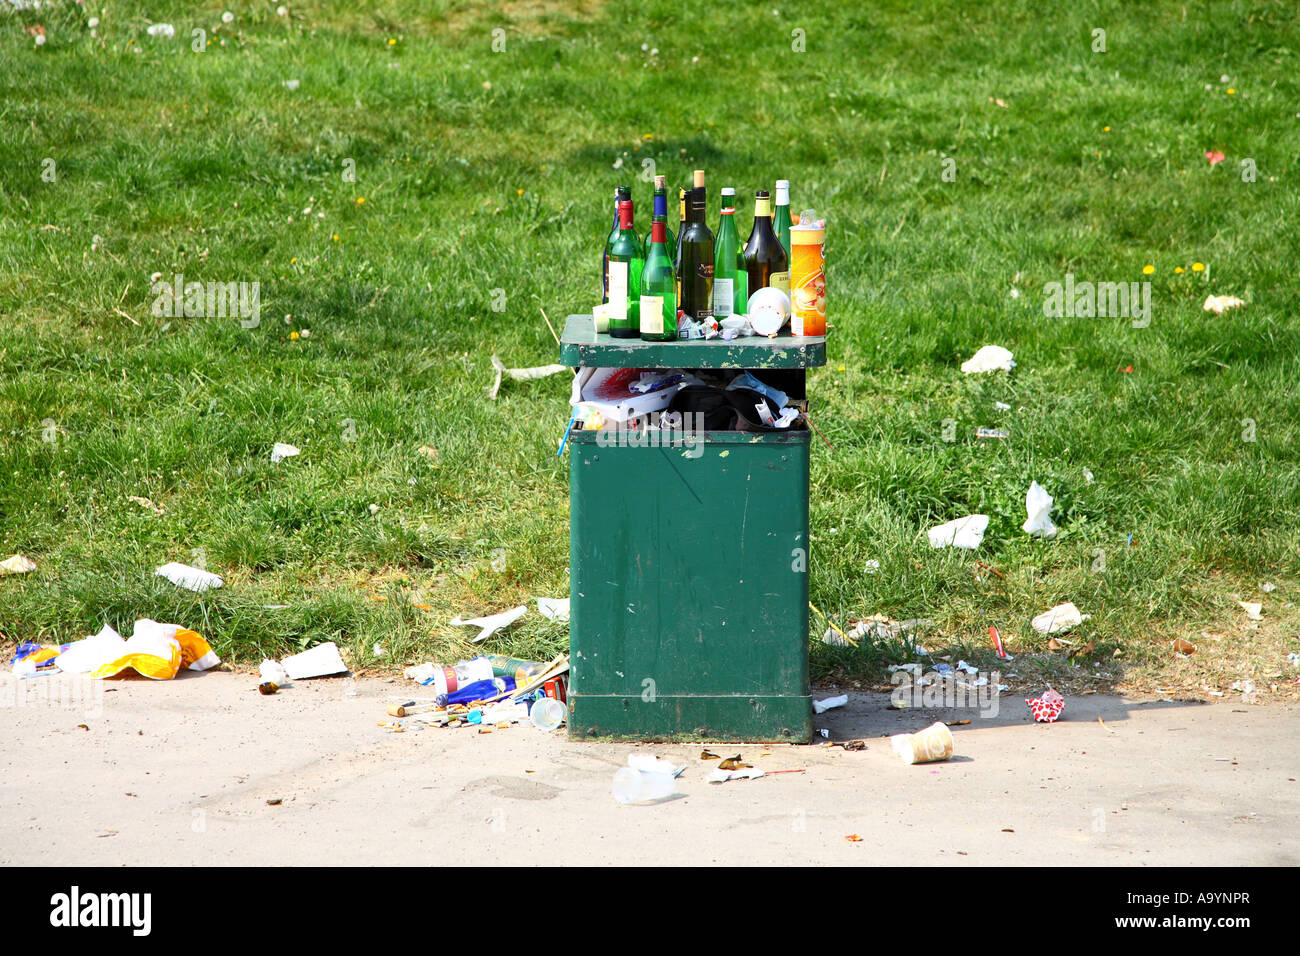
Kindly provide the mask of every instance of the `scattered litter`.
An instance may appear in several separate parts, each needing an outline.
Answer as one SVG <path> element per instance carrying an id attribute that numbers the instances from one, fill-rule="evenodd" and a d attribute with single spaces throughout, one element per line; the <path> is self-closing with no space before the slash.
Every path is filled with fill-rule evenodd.
<path id="1" fill-rule="evenodd" d="M 285 658 L 280 662 L 288 677 L 292 680 L 308 679 L 346 673 L 348 669 L 341 656 L 335 642 L 327 642 L 315 646 L 301 653 Z"/>
<path id="2" fill-rule="evenodd" d="M 1260 585 L 1260 589 L 1266 593 L 1270 593 L 1276 590 L 1276 585 L 1270 582 L 1265 582 Z"/>
<path id="3" fill-rule="evenodd" d="M 1010 410 L 1011 406 L 1005 402 L 996 401 L 994 404 L 995 409 L 1002 411 Z"/>
<path id="4" fill-rule="evenodd" d="M 156 37 L 173 38 L 175 35 L 175 29 L 173 25 L 169 23 L 156 23 L 147 26 L 147 33 L 151 36 Z"/>
<path id="5" fill-rule="evenodd" d="M 491 363 L 495 371 L 495 378 L 493 384 L 485 390 L 488 398 L 496 400 L 504 374 L 515 381 L 528 381 L 542 378 L 562 372 L 569 371 L 567 366 L 555 364 L 549 365 L 514 369 L 505 367 L 502 361 L 495 354 L 491 356 Z"/>
<path id="6" fill-rule="evenodd" d="M 29 573 L 37 568 L 36 563 L 29 558 L 21 554 L 14 555 L 0 563 L 0 576 L 15 574 Z"/>
<path id="7" fill-rule="evenodd" d="M 144 508 L 151 511 L 155 514 L 160 516 L 165 514 L 165 509 L 145 497 L 131 495 L 127 496 L 127 500 Z"/>
<path id="8" fill-rule="evenodd" d="M 814 713 L 821 714 L 828 710 L 844 706 L 847 704 L 848 700 L 847 694 L 836 697 L 829 698 L 819 701 L 814 700 L 812 703 Z"/>
<path id="9" fill-rule="evenodd" d="M 417 449 L 418 453 L 431 460 L 437 461 L 440 457 L 440 454 L 437 448 L 431 445 L 422 445 Z"/>
<path id="10" fill-rule="evenodd" d="M 201 635 L 194 631 L 148 619 L 135 620 L 132 636 L 125 641 L 111 626 L 106 625 L 95 635 L 72 644 L 53 660 L 59 670 L 73 674 L 84 674 L 93 679 L 113 677 L 130 670 L 153 680 L 170 680 L 183 668 L 196 671 L 208 670 L 222 662 Z"/>
<path id="11" fill-rule="evenodd" d="M 1095 476 L 1087 467 L 1082 468 L 1082 473 L 1086 483 L 1091 484 L 1094 480 Z"/>
<path id="12" fill-rule="evenodd" d="M 1248 619 L 1254 621 L 1262 620 L 1262 602 L 1250 602 L 1238 601 L 1239 605 L 1245 610 Z"/>
<path id="13" fill-rule="evenodd" d="M 154 572 L 155 576 L 162 576 L 175 585 L 197 592 L 203 592 L 209 589 L 220 588 L 224 585 L 223 579 L 219 576 L 202 569 L 174 562 L 158 567 Z"/>
<path id="14" fill-rule="evenodd" d="M 651 754 L 629 754 L 627 765 L 642 772 L 665 773 L 678 776 L 686 770 L 686 764 L 675 764 L 670 761 L 659 758 Z"/>
<path id="15" fill-rule="evenodd" d="M 654 761 L 652 770 L 642 769 L 644 762 L 636 759 L 641 755 L 629 755 L 628 766 L 621 768 L 613 775 L 612 792 L 616 801 L 623 805 L 651 803 L 671 797 L 676 793 L 676 774 L 681 771 L 666 761 Z M 667 766 L 663 770 L 658 769 L 660 764 Z"/>
<path id="16" fill-rule="evenodd" d="M 296 456 L 301 453 L 299 448 L 288 443 L 276 442 L 271 452 L 271 462 L 276 465 L 287 458 Z"/>
<path id="17" fill-rule="evenodd" d="M 476 643 L 484 640 L 513 623 L 526 613 L 527 609 L 526 605 L 520 605 L 510 610 L 483 617 L 471 619 L 462 619 L 459 615 L 449 623 L 453 626 L 475 626 L 480 628 L 480 633 L 471 640 Z"/>
<path id="18" fill-rule="evenodd" d="M 890 737 L 891 745 L 895 753 L 901 757 L 904 763 L 910 765 L 948 760 L 952 755 L 954 748 L 951 732 L 945 724 L 940 721 L 921 731 L 913 734 L 898 734 Z"/>
<path id="19" fill-rule="evenodd" d="M 846 741 L 840 744 L 845 751 L 862 751 L 867 749 L 867 744 L 865 740 L 859 739 Z"/>
<path id="20" fill-rule="evenodd" d="M 977 514 L 952 520 L 927 530 L 931 547 L 937 549 L 951 546 L 974 551 L 979 547 L 988 524 L 989 516 L 981 514 Z"/>
<path id="21" fill-rule="evenodd" d="M 829 729 L 825 728 L 818 728 L 815 732 L 819 735 L 824 739 L 829 739 Z"/>
<path id="22" fill-rule="evenodd" d="M 1026 699 L 1026 703 L 1030 708 L 1036 722 L 1055 722 L 1059 717 L 1063 709 L 1064 703 L 1063 697 L 1053 689 L 1049 687 L 1040 698 Z"/>
<path id="23" fill-rule="evenodd" d="M 280 687 L 287 686 L 291 681 L 283 665 L 277 660 L 264 659 L 261 663 L 259 673 L 261 681 L 272 683 Z"/>
<path id="24" fill-rule="evenodd" d="M 1228 295 L 1220 296 L 1214 296 L 1212 295 L 1207 297 L 1203 306 L 1204 310 L 1219 315 L 1228 310 L 1232 309 L 1239 308 L 1245 305 L 1244 301 L 1236 297 Z"/>
<path id="25" fill-rule="evenodd" d="M 1025 498 L 1027 518 L 1021 529 L 1032 536 L 1036 535 L 1045 538 L 1052 538 L 1058 530 L 1051 519 L 1050 514 L 1054 499 L 1037 481 L 1032 481 Z"/>
<path id="26" fill-rule="evenodd" d="M 878 572 L 880 568 L 880 561 L 875 559 L 870 559 L 865 563 L 864 570 L 866 574 L 874 574 Z"/>
<path id="27" fill-rule="evenodd" d="M 300 87 L 300 82 L 297 78 L 285 80 L 281 83 L 285 88 L 291 92 L 295 91 Z"/>
<path id="28" fill-rule="evenodd" d="M 1013 359 L 1013 353 L 1001 346 L 987 345 L 982 347 L 968 360 L 961 365 L 961 371 L 966 374 L 979 374 L 997 370 L 1010 371 L 1014 368 L 1016 364 Z"/>
<path id="29" fill-rule="evenodd" d="M 372 649 L 372 655 L 377 658 L 384 658 L 387 654 L 387 649 L 381 644 L 378 642 L 374 642 Z"/>
<path id="30" fill-rule="evenodd" d="M 1038 632 L 1047 635 L 1068 632 L 1084 621 L 1090 619 L 1092 615 L 1082 615 L 1073 602 L 1065 602 L 1054 607 L 1032 619 L 1031 624 Z"/>
<path id="31" fill-rule="evenodd" d="M 1003 429 L 997 429 L 982 427 L 976 428 L 976 436 L 978 440 L 993 439 L 1004 440 L 1009 437 L 1009 432 Z"/>
<path id="32" fill-rule="evenodd" d="M 537 609 L 546 619 L 564 621 L 569 619 L 570 613 L 570 599 L 566 598 L 562 599 L 537 598 Z"/>
<path id="33" fill-rule="evenodd" d="M 711 772 L 706 778 L 706 783 L 724 783 L 736 779 L 756 779 L 766 775 L 760 768 L 746 767 L 741 769 L 729 770 L 719 768 Z"/>
<path id="34" fill-rule="evenodd" d="M 259 684 L 258 689 L 259 693 L 265 696 L 275 695 L 280 687 L 274 681 L 265 681 Z"/>
<path id="35" fill-rule="evenodd" d="M 1212 167 L 1225 160 L 1226 158 L 1225 154 L 1217 150 L 1209 150 L 1205 152 L 1205 156 L 1211 167 Z"/>
<path id="36" fill-rule="evenodd" d="M 1173 643 L 1173 647 L 1177 654 L 1188 656 L 1195 654 L 1197 650 L 1197 646 L 1182 638 L 1178 638 Z"/>
<path id="37" fill-rule="evenodd" d="M 849 834 L 845 836 L 846 840 L 850 842 L 857 843 L 862 842 L 863 838 L 857 834 Z"/>

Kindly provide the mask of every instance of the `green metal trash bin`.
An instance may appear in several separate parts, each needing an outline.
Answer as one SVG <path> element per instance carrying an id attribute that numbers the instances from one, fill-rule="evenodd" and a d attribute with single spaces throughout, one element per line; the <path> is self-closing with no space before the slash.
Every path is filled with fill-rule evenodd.
<path id="1" fill-rule="evenodd" d="M 808 665 L 809 431 L 799 429 L 765 433 L 708 431 L 699 445 L 616 444 L 602 431 L 574 431 L 570 436 L 570 643 L 569 736 L 576 739 L 609 738 L 647 740 L 686 739 L 807 742 L 812 734 Z M 562 339 L 560 360 L 566 365 L 600 367 L 775 370 L 791 400 L 804 400 L 805 369 L 825 363 L 824 338 L 749 339 L 654 343 L 595 334 L 592 316 L 569 316 Z"/>

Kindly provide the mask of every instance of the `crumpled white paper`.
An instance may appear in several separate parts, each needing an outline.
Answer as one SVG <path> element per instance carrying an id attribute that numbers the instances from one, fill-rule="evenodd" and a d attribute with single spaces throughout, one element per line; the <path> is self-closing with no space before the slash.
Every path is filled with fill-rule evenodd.
<path id="1" fill-rule="evenodd" d="M 1204 310 L 1219 315 L 1228 310 L 1238 308 L 1245 305 L 1244 301 L 1236 297 L 1228 295 L 1220 296 L 1214 296 L 1212 295 L 1207 297 L 1203 306 Z"/>
<path id="2" fill-rule="evenodd" d="M 212 588 L 221 588 L 224 582 L 220 576 L 201 569 L 175 562 L 171 562 L 156 569 L 154 574 L 165 578 L 175 585 L 197 592 L 202 592 Z"/>
<path id="3" fill-rule="evenodd" d="M 471 619 L 462 619 L 459 615 L 449 623 L 453 626 L 476 626 L 480 628 L 480 633 L 471 640 L 476 643 L 484 640 L 513 623 L 526 613 L 527 605 L 521 605 L 510 610 L 483 617 Z"/>
<path id="4" fill-rule="evenodd" d="M 990 519 L 987 515 L 977 514 L 953 520 L 929 529 L 928 534 L 930 543 L 933 548 L 942 548 L 950 546 L 971 550 L 978 549 Z"/>
<path id="5" fill-rule="evenodd" d="M 814 700 L 812 704 L 815 713 L 820 714 L 830 709 L 837 708 L 846 705 L 848 701 L 847 694 L 836 697 L 828 698 L 820 701 Z"/>
<path id="6" fill-rule="evenodd" d="M 982 347 L 968 360 L 961 365 L 961 371 L 966 374 L 977 374 L 1000 370 L 1009 371 L 1016 366 L 1013 357 L 1013 353 L 1001 346 L 987 345 Z"/>
<path id="7" fill-rule="evenodd" d="M 271 454 L 271 463 L 277 464 L 287 458 L 296 456 L 300 454 L 300 449 L 290 444 L 278 442 L 274 444 Z"/>
<path id="8" fill-rule="evenodd" d="M 1050 513 L 1054 500 L 1040 484 L 1033 480 L 1026 494 L 1026 503 L 1027 519 L 1021 527 L 1027 534 L 1050 538 L 1056 534 L 1057 528 L 1051 519 Z"/>
<path id="9" fill-rule="evenodd" d="M 1054 607 L 1032 619 L 1031 624 L 1038 632 L 1046 635 L 1067 632 L 1086 620 L 1090 619 L 1091 615 L 1082 615 L 1073 602 L 1065 602 Z"/>
<path id="10" fill-rule="evenodd" d="M 539 598 L 537 600 L 537 610 L 545 617 L 551 620 L 568 620 L 570 615 L 570 598 L 559 599 Z"/>

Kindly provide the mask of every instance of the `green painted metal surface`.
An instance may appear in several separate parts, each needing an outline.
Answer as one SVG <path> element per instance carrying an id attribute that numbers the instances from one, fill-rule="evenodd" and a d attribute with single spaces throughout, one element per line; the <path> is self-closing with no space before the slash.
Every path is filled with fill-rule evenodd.
<path id="1" fill-rule="evenodd" d="M 805 430 L 777 433 L 707 432 L 703 443 L 688 447 L 609 446 L 610 432 L 575 432 L 570 440 L 571 514 L 571 672 L 569 734 L 575 738 L 762 740 L 809 741 L 812 733 L 808 662 L 808 527 L 809 433 Z"/>
<path id="2" fill-rule="evenodd" d="M 825 337 L 801 337 L 781 336 L 771 339 L 754 336 L 726 341 L 720 339 L 667 342 L 649 342 L 638 339 L 619 339 L 595 331 L 593 317 L 589 315 L 569 315 L 561 340 L 561 363 L 570 366 L 653 368 L 729 368 L 733 369 L 804 368 L 825 365 Z"/>

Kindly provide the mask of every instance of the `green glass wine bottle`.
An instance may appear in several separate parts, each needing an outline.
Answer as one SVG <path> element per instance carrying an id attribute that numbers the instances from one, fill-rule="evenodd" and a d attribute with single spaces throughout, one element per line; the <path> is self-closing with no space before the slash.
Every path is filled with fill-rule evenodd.
<path id="1" fill-rule="evenodd" d="M 773 218 L 773 230 L 785 251 L 788 260 L 790 256 L 790 232 L 792 224 L 789 202 L 789 188 L 790 184 L 788 180 L 778 180 L 775 185 L 775 204 Z"/>
<path id="2" fill-rule="evenodd" d="M 767 190 L 759 190 L 756 194 L 754 219 L 750 237 L 744 251 L 748 274 L 748 285 L 750 294 L 769 286 L 781 289 L 788 296 L 790 292 L 790 279 L 788 257 L 773 231 L 771 198 Z"/>
<path id="3" fill-rule="evenodd" d="M 680 309 L 695 322 L 713 317 L 714 238 L 706 223 L 706 197 L 704 187 L 700 186 L 689 191 L 687 199 L 687 223 L 683 231 L 681 257 L 678 269 L 680 284 Z"/>
<path id="4" fill-rule="evenodd" d="M 608 266 L 610 250 L 619 233 L 619 222 L 618 205 L 622 200 L 631 200 L 631 188 L 627 186 L 620 186 L 615 189 L 614 204 L 614 212 L 612 226 L 605 245 L 602 263 L 602 303 L 607 303 L 609 299 L 608 292 Z"/>
<path id="5" fill-rule="evenodd" d="M 720 222 L 714 249 L 713 315 L 718 320 L 746 312 L 748 298 L 747 289 L 748 277 L 742 249 L 734 221 L 735 207 L 734 200 L 735 188 L 727 187 L 721 190 L 721 205 Z"/>
<path id="6" fill-rule="evenodd" d="M 656 214 L 653 218 L 650 236 L 650 245 L 641 276 L 639 306 L 639 326 L 641 339 L 651 341 L 673 341 L 677 335 L 676 275 L 667 251 L 666 217 Z"/>
<path id="7" fill-rule="evenodd" d="M 630 199 L 619 202 L 620 229 L 609 253 L 608 282 L 609 302 L 612 308 L 609 326 L 609 335 L 620 338 L 634 338 L 639 336 L 639 307 L 640 285 L 644 262 L 641 245 L 633 226 L 633 208 Z"/>
<path id="8" fill-rule="evenodd" d="M 662 216 L 665 220 L 666 243 L 665 250 L 675 250 L 676 246 L 675 234 L 667 222 L 667 195 L 666 176 L 656 176 L 654 182 L 654 194 L 652 210 L 652 217 Z M 649 237 L 647 237 L 645 247 L 647 258 L 649 253 Z"/>

